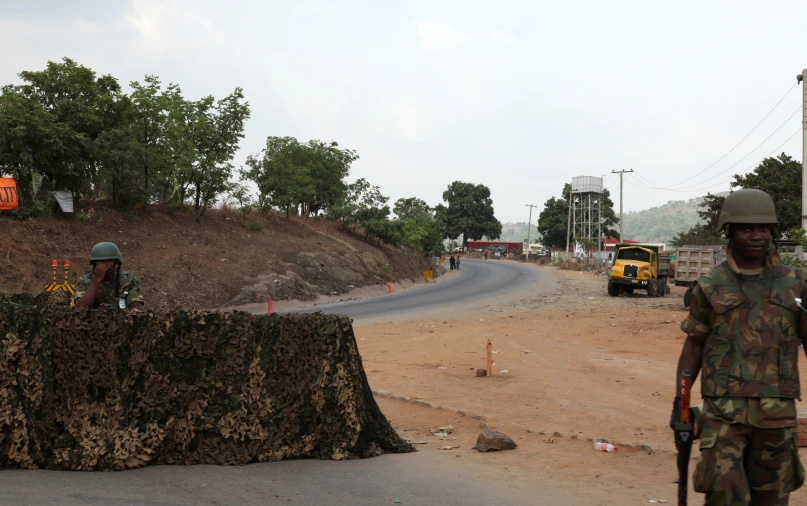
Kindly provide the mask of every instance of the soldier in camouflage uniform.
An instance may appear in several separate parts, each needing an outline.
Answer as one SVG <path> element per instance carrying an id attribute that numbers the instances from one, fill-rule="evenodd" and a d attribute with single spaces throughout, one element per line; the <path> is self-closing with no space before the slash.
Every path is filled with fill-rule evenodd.
<path id="1" fill-rule="evenodd" d="M 694 490 L 705 494 L 705 505 L 788 505 L 789 494 L 804 483 L 804 469 L 799 459 L 796 435 L 797 419 L 795 399 L 801 399 L 797 364 L 799 345 L 807 336 L 807 318 L 802 318 L 795 299 L 803 296 L 807 274 L 780 264 L 778 252 L 771 244 L 777 222 L 774 204 L 769 195 L 759 190 L 744 189 L 734 192 L 726 198 L 718 220 L 718 230 L 725 232 L 729 242 L 726 261 L 698 280 L 693 291 L 689 317 L 680 324 L 687 337 L 679 362 L 677 379 L 687 367 L 695 378 L 702 368 L 701 389 L 703 400 L 703 431 L 700 444 L 701 456 L 694 474 Z M 681 404 L 680 396 L 674 402 L 672 421 L 677 420 Z"/>
<path id="2" fill-rule="evenodd" d="M 133 276 L 122 268 L 122 256 L 120 250 L 115 244 L 108 242 L 102 242 L 92 247 L 90 262 L 93 270 L 79 279 L 75 291 L 75 302 L 76 306 L 88 308 L 113 307 L 139 309 L 145 305 L 139 281 Z"/>

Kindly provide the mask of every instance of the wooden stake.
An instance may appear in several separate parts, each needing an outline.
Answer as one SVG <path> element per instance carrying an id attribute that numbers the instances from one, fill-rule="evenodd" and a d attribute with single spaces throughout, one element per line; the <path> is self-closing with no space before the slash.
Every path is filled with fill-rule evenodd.
<path id="1" fill-rule="evenodd" d="M 490 339 L 489 341 L 488 339 L 486 348 L 487 352 L 487 375 L 488 377 L 492 376 L 492 344 Z"/>

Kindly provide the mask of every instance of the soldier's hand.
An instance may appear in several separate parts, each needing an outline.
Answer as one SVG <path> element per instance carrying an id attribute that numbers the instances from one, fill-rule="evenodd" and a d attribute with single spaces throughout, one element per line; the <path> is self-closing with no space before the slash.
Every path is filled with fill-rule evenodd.
<path id="1" fill-rule="evenodd" d="M 100 282 L 104 279 L 109 268 L 109 264 L 104 264 L 98 263 L 94 269 L 94 279 L 96 282 Z"/>

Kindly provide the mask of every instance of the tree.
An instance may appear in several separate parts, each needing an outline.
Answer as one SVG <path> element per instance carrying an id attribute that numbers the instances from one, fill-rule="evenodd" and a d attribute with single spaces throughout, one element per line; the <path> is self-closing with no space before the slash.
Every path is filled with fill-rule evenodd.
<path id="1" fill-rule="evenodd" d="M 105 176 L 100 147 L 101 139 L 112 131 L 125 129 L 130 102 L 114 78 L 107 75 L 97 77 L 94 71 L 66 58 L 61 62 L 49 62 L 43 71 L 24 71 L 19 74 L 24 83 L 16 86 L 5 86 L 0 100 L 0 164 L 16 177 L 24 206 L 35 200 L 31 183 L 33 172 L 42 173 L 48 184 L 41 191 L 55 188 L 71 190 L 80 194 L 99 193 Z"/>
<path id="2" fill-rule="evenodd" d="M 560 198 L 552 197 L 545 202 L 544 207 L 539 215 L 537 223 L 538 230 L 546 247 L 565 247 L 567 238 L 569 203 L 568 197 L 571 190 L 571 184 L 565 184 Z"/>
<path id="3" fill-rule="evenodd" d="M 537 225 L 538 231 L 541 235 L 543 243 L 548 247 L 566 247 L 567 233 L 569 218 L 569 197 L 571 190 L 571 185 L 567 183 L 564 187 L 560 198 L 552 197 L 545 202 L 544 208 L 539 215 Z M 592 200 L 592 208 L 599 208 L 601 213 L 601 228 L 604 237 L 618 237 L 618 232 L 615 228 L 619 222 L 613 207 L 614 205 L 608 189 L 603 189 L 603 193 L 598 197 L 602 199 L 602 208 L 597 199 Z"/>
<path id="4" fill-rule="evenodd" d="M 148 206 L 153 189 L 154 181 L 158 181 L 158 175 L 165 172 L 168 162 L 168 153 L 164 142 L 167 125 L 167 110 L 166 97 L 162 92 L 161 84 L 158 77 L 151 75 L 147 75 L 142 83 L 135 81 L 129 84 L 133 90 L 131 98 L 136 111 L 133 127 L 137 141 L 134 156 L 140 169 L 140 183 L 142 203 L 144 210 Z"/>
<path id="5" fill-rule="evenodd" d="M 751 173 L 734 176 L 735 181 L 730 184 L 732 188 L 758 189 L 767 192 L 774 201 L 779 222 L 778 229 L 785 237 L 790 237 L 792 230 L 801 226 L 802 164 L 782 152 L 777 158 L 765 158 Z"/>
<path id="6" fill-rule="evenodd" d="M 206 97 L 195 103 L 194 122 L 192 134 L 196 155 L 191 171 L 190 181 L 193 189 L 194 209 L 201 217 L 209 205 L 215 202 L 216 196 L 226 190 L 232 173 L 232 166 L 230 162 L 238 148 L 238 144 L 243 135 L 245 122 L 250 116 L 249 104 L 245 102 L 241 88 L 236 88 L 233 93 L 218 101 L 211 96 Z"/>
<path id="7" fill-rule="evenodd" d="M 308 168 L 302 161 L 303 152 L 305 148 L 293 137 L 275 137 L 271 136 L 267 138 L 265 147 L 259 156 L 250 155 L 245 162 L 249 170 L 242 172 L 243 176 L 256 183 L 258 190 L 258 204 L 261 211 L 265 211 L 273 207 L 283 209 L 288 220 L 290 212 L 305 196 L 314 192 L 313 184 Z"/>
<path id="8" fill-rule="evenodd" d="M 311 180 L 310 190 L 304 193 L 300 198 L 301 215 L 318 215 L 320 211 L 327 211 L 344 199 L 347 189 L 345 181 L 349 174 L 351 164 L 359 158 L 355 151 L 347 149 L 339 149 L 336 142 L 326 143 L 316 140 L 311 140 L 306 144 L 301 146 L 300 161 L 306 168 Z"/>
<path id="9" fill-rule="evenodd" d="M 719 245 L 727 243 L 725 237 L 715 229 L 713 225 L 705 223 L 701 223 L 694 226 L 685 232 L 680 232 L 673 238 L 669 242 L 673 248 L 678 248 L 687 245 Z"/>
<path id="10" fill-rule="evenodd" d="M 253 201 L 252 195 L 248 188 L 242 183 L 233 183 L 229 189 L 229 195 L 239 203 L 241 214 L 242 212 L 242 220 L 245 220 L 248 212 L 252 209 Z"/>
<path id="11" fill-rule="evenodd" d="M 731 184 L 731 188 L 758 189 L 767 192 L 775 203 L 779 224 L 778 229 L 781 236 L 790 238 L 796 229 L 801 226 L 801 176 L 802 164 L 783 153 L 775 158 L 766 158 L 750 173 L 734 176 L 734 180 Z M 719 214 L 725 200 L 725 196 L 707 194 L 699 207 L 698 215 L 704 222 L 676 235 L 669 243 L 674 247 L 686 245 L 712 245 L 723 244 L 727 241 L 716 229 Z"/>
<path id="12" fill-rule="evenodd" d="M 439 256 L 443 254 L 445 249 L 443 242 L 442 228 L 426 202 L 416 197 L 396 200 L 393 211 L 397 218 L 402 224 L 400 232 L 402 244 L 414 250 L 420 251 L 426 254 Z"/>
<path id="13" fill-rule="evenodd" d="M 439 211 L 443 214 L 440 219 L 445 225 L 445 236 L 450 239 L 455 239 L 463 235 L 463 245 L 467 246 L 467 240 L 478 240 L 486 237 L 496 239 L 501 236 L 502 224 L 495 218 L 489 187 L 456 181 L 451 183 L 443 194 L 443 200 L 448 203 L 447 209 Z"/>
<path id="14" fill-rule="evenodd" d="M 406 221 L 420 218 L 424 219 L 428 218 L 433 219 L 431 211 L 427 203 L 421 199 L 415 197 L 410 198 L 402 198 L 396 201 L 393 208 L 393 212 L 399 220 Z"/>

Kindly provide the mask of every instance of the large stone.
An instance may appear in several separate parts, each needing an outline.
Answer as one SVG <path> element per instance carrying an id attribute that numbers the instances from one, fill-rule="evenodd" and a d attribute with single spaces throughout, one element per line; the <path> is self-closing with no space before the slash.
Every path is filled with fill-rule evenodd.
<path id="1" fill-rule="evenodd" d="M 498 451 L 514 449 L 518 446 L 510 437 L 500 432 L 491 430 L 482 430 L 477 440 L 476 445 L 477 451 L 481 452 Z"/>

